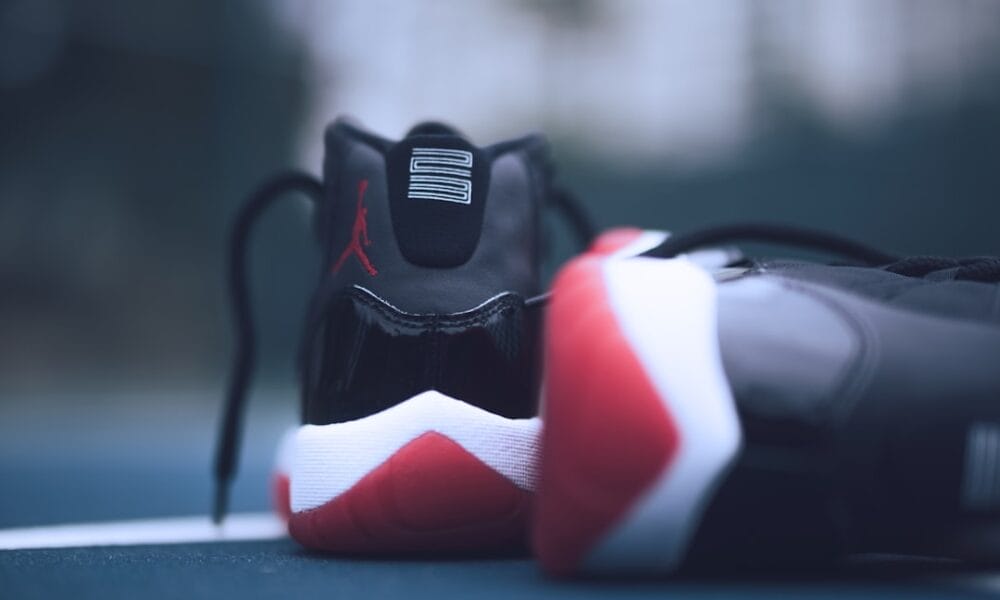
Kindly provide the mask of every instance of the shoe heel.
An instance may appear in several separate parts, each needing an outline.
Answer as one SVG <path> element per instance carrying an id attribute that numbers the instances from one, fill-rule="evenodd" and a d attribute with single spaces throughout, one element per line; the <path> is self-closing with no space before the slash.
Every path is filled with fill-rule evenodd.
<path id="1" fill-rule="evenodd" d="M 534 548 L 544 569 L 551 574 L 596 573 L 669 573 L 679 565 L 703 510 L 738 452 L 741 434 L 730 391 L 722 370 L 716 331 L 715 284 L 706 272 L 683 260 L 628 259 L 622 260 L 585 257 L 572 262 L 557 278 L 547 316 L 545 344 L 546 374 L 543 402 L 545 424 Z"/>
<path id="2" fill-rule="evenodd" d="M 396 554 L 438 552 L 494 551 L 524 547 L 531 498 L 534 485 L 539 429 L 538 419 L 506 419 L 435 392 L 426 392 L 380 413 L 355 421 L 322 426 L 305 425 L 298 431 L 291 483 L 290 533 L 298 542 L 313 550 L 350 554 Z"/>

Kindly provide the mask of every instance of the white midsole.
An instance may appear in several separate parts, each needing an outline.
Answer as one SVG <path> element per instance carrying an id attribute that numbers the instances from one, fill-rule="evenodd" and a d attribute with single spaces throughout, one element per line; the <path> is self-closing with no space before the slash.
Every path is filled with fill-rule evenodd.
<path id="1" fill-rule="evenodd" d="M 671 416 L 681 436 L 676 456 L 625 516 L 588 555 L 583 568 L 592 572 L 671 572 L 683 558 L 689 540 L 715 490 L 737 456 L 741 443 L 741 431 L 732 395 L 722 367 L 717 333 L 715 284 L 707 273 L 686 260 L 636 259 L 605 262 L 603 274 L 613 312 L 637 359 L 643 366 L 667 413 Z"/>
<path id="2" fill-rule="evenodd" d="M 407 444 L 425 433 L 436 432 L 454 441 L 474 456 L 522 489 L 534 491 L 537 473 L 540 427 L 539 418 L 509 419 L 486 411 L 436 391 L 427 391 L 377 414 L 353 421 L 320 426 L 304 424 L 295 434 L 291 465 L 291 507 L 293 513 L 316 508 L 345 492 Z"/>

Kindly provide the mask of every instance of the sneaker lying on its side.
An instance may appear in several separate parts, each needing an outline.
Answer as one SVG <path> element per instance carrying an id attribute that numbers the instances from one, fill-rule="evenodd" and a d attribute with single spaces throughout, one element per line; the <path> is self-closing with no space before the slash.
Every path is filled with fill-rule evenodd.
<path id="1" fill-rule="evenodd" d="M 827 234 L 769 227 L 723 228 L 670 239 L 644 257 L 624 259 L 593 254 L 573 260 L 556 278 L 546 318 L 543 446 L 533 543 L 540 562 L 550 574 L 613 573 L 668 574 L 685 567 L 745 566 L 827 560 L 851 553 L 894 553 L 997 560 L 1000 550 L 995 531 L 1000 522 L 1000 359 L 1000 259 L 897 259 Z M 836 251 L 869 266 L 835 266 L 797 261 L 745 261 L 711 273 L 681 255 L 703 245 L 749 236 Z"/>

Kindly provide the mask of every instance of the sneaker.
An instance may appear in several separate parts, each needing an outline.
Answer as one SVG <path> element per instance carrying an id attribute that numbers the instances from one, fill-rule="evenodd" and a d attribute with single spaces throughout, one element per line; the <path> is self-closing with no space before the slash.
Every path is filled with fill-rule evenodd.
<path id="1" fill-rule="evenodd" d="M 549 574 L 669 574 L 683 568 L 776 565 L 832 560 L 852 553 L 892 553 L 995 560 L 1000 549 L 995 532 L 1000 520 L 1000 311 L 1000 259 L 898 259 L 827 234 L 770 227 L 724 228 L 667 241 L 638 259 L 589 255 L 574 260 L 557 275 L 547 313 L 545 344 L 544 431 L 533 545 L 542 566 Z M 868 266 L 836 266 L 784 261 L 746 261 L 712 272 L 676 256 L 707 244 L 745 237 L 791 242 L 837 252 Z"/>
<path id="2" fill-rule="evenodd" d="M 235 230 L 233 246 L 233 294 L 241 335 L 220 442 L 216 475 L 219 483 L 216 517 L 224 512 L 226 484 L 233 474 L 237 432 L 253 353 L 243 262 L 248 228 L 264 206 L 283 191 L 302 190 L 315 200 L 314 222 L 324 264 L 307 318 L 300 355 L 303 425 L 283 442 L 274 487 L 276 507 L 287 517 L 290 534 L 308 549 L 355 554 L 382 554 L 505 550 L 524 546 L 536 475 L 540 422 L 536 415 L 539 378 L 540 211 L 545 203 L 554 204 L 575 219 L 581 236 L 588 237 L 584 215 L 551 186 L 546 141 L 535 135 L 477 148 L 452 128 L 434 122 L 417 125 L 401 141 L 389 141 L 340 119 L 327 129 L 323 184 L 307 176 L 291 176 L 266 187 L 248 203 Z"/>

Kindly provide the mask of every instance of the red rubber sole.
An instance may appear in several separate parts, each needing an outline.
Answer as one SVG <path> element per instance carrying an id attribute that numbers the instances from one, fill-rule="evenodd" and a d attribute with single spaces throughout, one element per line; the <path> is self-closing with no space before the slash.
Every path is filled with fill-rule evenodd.
<path id="1" fill-rule="evenodd" d="M 283 520 L 287 521 L 291 516 L 290 493 L 290 481 L 288 475 L 283 473 L 276 473 L 272 475 L 271 491 L 272 503 L 275 511 Z"/>
<path id="2" fill-rule="evenodd" d="M 680 444 L 680 435 L 648 377 L 620 329 L 608 298 L 600 257 L 586 256 L 572 261 L 557 277 L 547 315 L 545 343 L 546 371 L 541 465 L 533 540 L 533 548 L 543 568 L 552 575 L 567 575 L 579 571 L 588 553 L 671 463 Z"/>
<path id="3" fill-rule="evenodd" d="M 378 555 L 507 551 L 525 547 L 531 493 L 521 489 L 449 438 L 436 432 L 428 432 L 408 443 L 343 494 L 316 508 L 290 514 L 289 531 L 293 538 L 309 549 L 343 554 Z"/>

